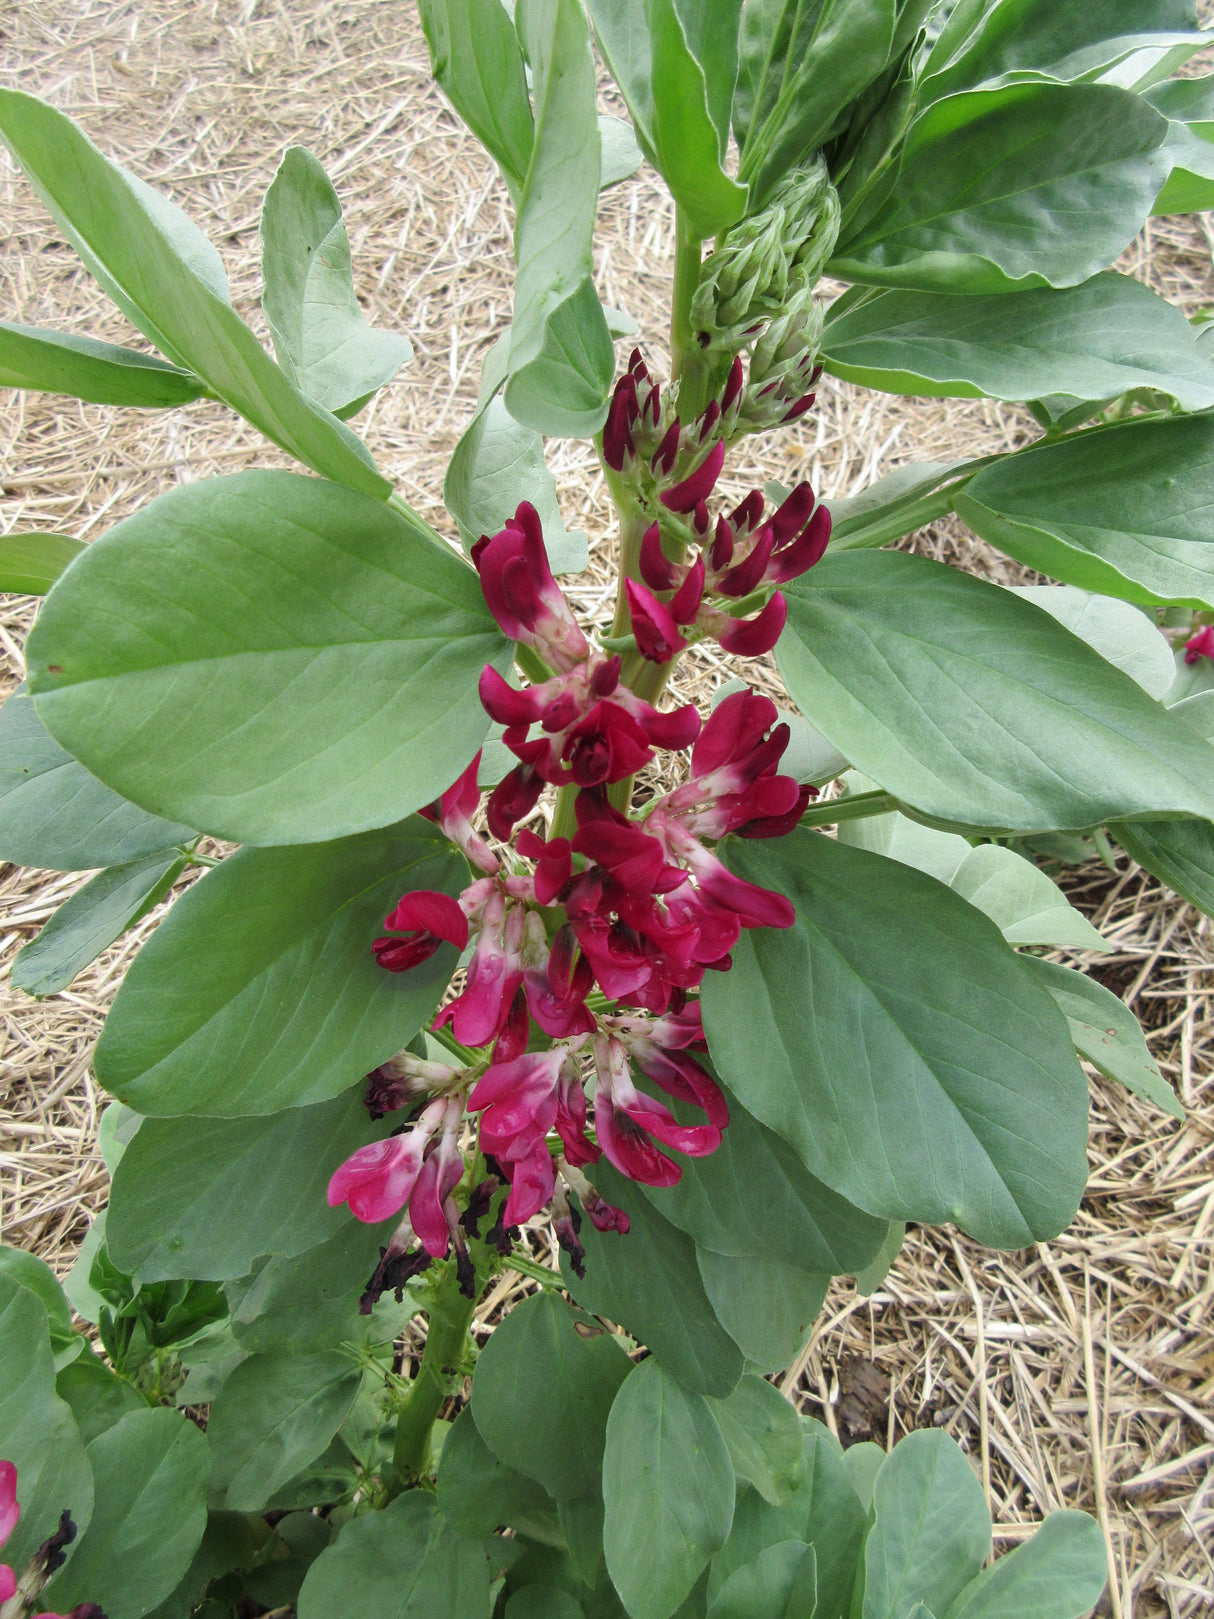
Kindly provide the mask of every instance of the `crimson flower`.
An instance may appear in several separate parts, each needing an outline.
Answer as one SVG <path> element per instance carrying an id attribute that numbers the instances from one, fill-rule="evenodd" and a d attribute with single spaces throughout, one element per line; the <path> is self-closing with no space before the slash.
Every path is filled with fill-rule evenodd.
<path id="1" fill-rule="evenodd" d="M 462 951 L 468 943 L 468 921 L 458 902 L 447 895 L 433 891 L 420 890 L 405 895 L 385 919 L 385 927 L 404 934 L 401 938 L 386 936 L 375 939 L 372 949 L 379 964 L 392 972 L 404 972 L 430 958 L 445 941 Z"/>
<path id="2" fill-rule="evenodd" d="M 1185 643 L 1185 664 L 1194 666 L 1203 656 L 1214 660 L 1214 625 L 1206 625 Z"/>

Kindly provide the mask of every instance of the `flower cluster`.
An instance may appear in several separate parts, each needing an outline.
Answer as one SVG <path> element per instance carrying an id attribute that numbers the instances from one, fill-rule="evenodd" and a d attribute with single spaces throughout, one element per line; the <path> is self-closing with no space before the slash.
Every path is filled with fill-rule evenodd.
<path id="1" fill-rule="evenodd" d="M 76 1527 L 69 1513 L 64 1512 L 57 1531 L 37 1550 L 20 1579 L 10 1565 L 0 1563 L 0 1605 L 17 1596 L 32 1606 L 33 1599 L 50 1577 L 66 1561 L 64 1548 L 76 1537 Z M 11 1461 L 0 1459 L 0 1548 L 6 1543 L 16 1528 L 21 1512 L 17 1497 L 17 1469 Z M 75 1606 L 67 1616 L 44 1612 L 34 1615 L 32 1619 L 107 1619 L 102 1609 L 92 1602 Z"/>
<path id="2" fill-rule="evenodd" d="M 674 1185 L 683 1171 L 670 1151 L 698 1157 L 714 1151 L 729 1120 L 725 1095 L 698 1055 L 707 1051 L 696 992 L 706 971 L 727 971 L 742 929 L 791 926 L 794 910 L 784 897 L 737 878 L 711 846 L 727 835 L 773 838 L 795 827 L 813 791 L 777 770 L 790 736 L 771 700 L 747 690 L 725 697 L 705 723 L 693 704 L 662 712 L 628 687 L 625 660 L 592 647 L 551 573 L 537 513 L 524 502 L 500 532 L 472 548 L 486 601 L 502 630 L 541 659 L 550 676 L 520 690 L 489 666 L 480 678 L 480 699 L 518 762 L 488 796 L 486 820 L 500 851 L 477 831 L 479 755 L 427 813 L 466 856 L 475 877 L 458 897 L 431 891 L 409 892 L 394 908 L 372 950 L 385 970 L 405 973 L 447 943 L 467 955 L 466 980 L 433 1022 L 455 1059 L 450 1065 L 405 1052 L 369 1077 L 368 1104 L 376 1117 L 403 1111 L 407 1123 L 355 1152 L 332 1176 L 328 1199 L 371 1223 L 408 1211 L 386 1249 L 368 1298 L 451 1252 L 467 1268 L 467 1239 L 501 1187 L 506 1192 L 491 1238 L 498 1240 L 550 1204 L 560 1240 L 580 1258 L 569 1191 L 600 1230 L 627 1230 L 628 1217 L 602 1200 L 585 1172 L 602 1157 L 629 1179 L 659 1187 Z M 668 511 L 692 512 L 693 562 L 669 556 L 656 523 L 644 537 L 639 580 L 626 581 L 637 648 L 650 661 L 668 661 L 687 643 L 678 626 L 716 634 L 733 650 L 765 650 L 783 623 L 783 598 L 776 594 L 750 623 L 733 618 L 709 600 L 735 602 L 794 577 L 822 556 L 830 519 L 803 484 L 766 520 L 758 492 L 712 526 L 704 503 L 720 471 L 721 455 L 687 443 L 676 421 L 650 454 Z M 658 389 L 635 356 L 603 436 L 622 466 L 661 422 Z M 661 749 L 690 750 L 688 779 L 632 817 L 608 790 L 635 776 Z M 548 784 L 565 790 L 564 836 L 547 836 L 525 825 Z M 455 1195 L 467 1173 L 462 1142 L 467 1114 L 476 1115 L 483 1176 L 460 1202 Z M 730 411 L 729 398 L 708 413 L 709 431 Z"/>
<path id="3" fill-rule="evenodd" d="M 1186 642 L 1184 648 L 1184 660 L 1187 665 L 1196 665 L 1202 656 L 1214 660 L 1214 625 L 1205 625 Z"/>
<path id="4" fill-rule="evenodd" d="M 799 484 L 766 521 L 764 496 L 756 489 L 732 512 L 711 523 L 707 506 L 723 464 L 726 441 L 735 425 L 743 394 L 742 361 L 736 357 L 719 401 L 714 399 L 690 430 L 683 430 L 676 415 L 665 428 L 660 386 L 651 379 L 638 350 L 633 352 L 629 369 L 616 386 L 603 434 L 603 457 L 610 469 L 640 484 L 646 504 L 687 520 L 674 526 L 660 519 L 649 525 L 642 542 L 640 568 L 644 583 L 629 579 L 625 589 L 638 648 L 649 661 L 666 663 L 689 644 L 681 629 L 715 637 L 726 652 L 751 657 L 771 650 L 783 629 L 788 609 L 778 588 L 812 567 L 825 552 L 831 529 L 830 516 L 807 483 Z M 791 421 L 815 402 L 812 391 L 795 398 L 781 419 Z M 738 605 L 765 594 L 767 598 L 754 618 L 736 617 Z M 698 552 L 692 562 L 681 560 L 688 545 Z M 812 370 L 805 379 L 811 388 L 820 372 Z M 771 391 L 784 385 L 780 379 L 771 381 Z"/>

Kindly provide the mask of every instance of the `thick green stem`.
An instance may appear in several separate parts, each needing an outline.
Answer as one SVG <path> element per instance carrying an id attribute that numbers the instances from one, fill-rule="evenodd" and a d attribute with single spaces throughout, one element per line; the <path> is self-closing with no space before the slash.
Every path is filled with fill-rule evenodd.
<path id="1" fill-rule="evenodd" d="M 691 321 L 691 305 L 698 283 L 701 264 L 701 241 L 681 211 L 676 214 L 676 250 L 671 321 L 671 353 L 672 379 L 679 384 L 679 413 L 684 424 L 693 420 L 706 408 L 709 377 Z"/>
<path id="2" fill-rule="evenodd" d="M 890 794 L 883 791 L 874 791 L 830 801 L 810 807 L 801 818 L 800 826 L 812 827 L 831 825 L 854 819 L 859 819 L 889 813 L 899 808 L 898 801 Z"/>
<path id="3" fill-rule="evenodd" d="M 646 512 L 641 508 L 632 492 L 616 486 L 612 491 L 620 523 L 620 551 L 616 606 L 610 633 L 612 637 L 622 637 L 631 631 L 631 617 L 626 594 L 626 583 L 628 579 L 640 581 L 640 554 L 642 541 L 649 524 Z"/>
<path id="4" fill-rule="evenodd" d="M 453 1389 L 466 1357 L 469 1334 L 476 1301 L 461 1295 L 454 1262 L 434 1287 L 423 1359 L 397 1421 L 393 1459 L 394 1482 L 390 1493 L 395 1495 L 430 1471 L 432 1429 L 443 1405 Z"/>

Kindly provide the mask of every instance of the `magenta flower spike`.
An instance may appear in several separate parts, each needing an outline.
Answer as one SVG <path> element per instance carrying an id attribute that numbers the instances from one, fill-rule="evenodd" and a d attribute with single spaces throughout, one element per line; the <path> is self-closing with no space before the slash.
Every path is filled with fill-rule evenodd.
<path id="1" fill-rule="evenodd" d="M 1184 661 L 1188 665 L 1195 665 L 1203 656 L 1214 660 L 1214 625 L 1206 625 L 1185 643 Z"/>

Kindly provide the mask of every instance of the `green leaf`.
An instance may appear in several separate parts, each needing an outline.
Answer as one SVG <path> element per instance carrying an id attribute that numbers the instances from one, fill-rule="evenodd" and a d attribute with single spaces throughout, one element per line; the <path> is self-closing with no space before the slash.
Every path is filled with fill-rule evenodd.
<path id="1" fill-rule="evenodd" d="M 601 53 L 626 100 L 642 150 L 661 174 L 696 237 L 704 239 L 724 230 L 743 216 L 748 189 L 726 174 L 724 162 L 737 63 L 740 0 L 588 0 Z"/>
<path id="2" fill-rule="evenodd" d="M 1171 120 L 1167 148 L 1173 167 L 1153 208 L 1155 215 L 1204 211 L 1214 205 L 1214 99 L 1210 96 L 1214 75 L 1201 78 L 1170 80 L 1149 90 L 1145 98 Z"/>
<path id="3" fill-rule="evenodd" d="M 401 335 L 373 330 L 365 321 L 354 290 L 350 245 L 337 193 L 318 160 L 303 146 L 288 147 L 265 198 L 261 214 L 263 304 L 280 366 L 299 390 L 336 415 L 345 416 L 395 376 L 413 357 L 412 345 Z"/>
<path id="4" fill-rule="evenodd" d="M 261 1254 L 296 1255 L 330 1238 L 350 1217 L 344 1206 L 330 1210 L 324 1196 L 329 1177 L 345 1158 L 377 1133 L 368 1123 L 360 1086 L 334 1100 L 257 1119 L 148 1119 L 141 1125 L 114 1174 L 107 1224 L 107 1245 L 115 1265 L 147 1282 L 185 1278 L 220 1280 L 244 1277 Z"/>
<path id="5" fill-rule="evenodd" d="M 1136 1094 L 1148 1100 L 1176 1119 L 1184 1120 L 1185 1113 L 1151 1055 L 1138 1020 L 1117 995 L 1084 973 L 1038 958 L 1027 958 L 1030 966 L 1067 1019 L 1076 1050 L 1108 1078 L 1120 1082 Z"/>
<path id="6" fill-rule="evenodd" d="M 813 1548 L 798 1540 L 786 1540 L 768 1546 L 748 1563 L 735 1570 L 725 1581 L 708 1610 L 708 1619 L 787 1619 L 816 1614 L 816 1556 Z M 811 1600 L 804 1606 L 792 1607 L 794 1595 L 806 1591 Z"/>
<path id="7" fill-rule="evenodd" d="M 1104 1538 L 1095 1520 L 1083 1512 L 1064 1510 L 1050 1514 L 1031 1538 L 983 1571 L 958 1595 L 944 1615 L 944 1619 L 1078 1619 L 1099 1601 L 1107 1580 L 1108 1564 Z"/>
<path id="8" fill-rule="evenodd" d="M 507 1602 L 504 1619 L 585 1619 L 585 1611 L 572 1596 L 556 1587 L 529 1585 L 515 1591 Z"/>
<path id="9" fill-rule="evenodd" d="M 645 159 L 630 121 L 599 113 L 598 119 L 601 153 L 600 192 L 620 183 L 633 175 Z M 605 310 L 610 328 L 612 311 Z"/>
<path id="10" fill-rule="evenodd" d="M 738 81 L 732 116 L 741 151 L 740 177 L 752 184 L 751 211 L 756 209 L 788 170 L 806 163 L 834 131 L 844 110 L 883 71 L 893 51 L 898 9 L 895 0 L 781 0 L 753 0 L 743 10 Z"/>
<path id="11" fill-rule="evenodd" d="M 687 1390 L 657 1361 L 652 1358 L 635 1367 L 617 1396 L 608 1422 L 603 1474 L 605 1510 L 604 1548 L 608 1570 L 630 1619 L 669 1619 L 730 1531 L 734 1505 L 734 1472 L 727 1447 L 708 1401 Z"/>
<path id="12" fill-rule="evenodd" d="M 64 114 L 23 91 L 0 91 L 0 135 L 83 261 L 122 310 L 168 359 L 203 378 L 211 390 L 274 442 L 316 471 L 384 500 L 391 491 L 360 439 L 296 389 L 229 304 L 222 269 L 211 245 L 172 204 L 106 158 Z"/>
<path id="13" fill-rule="evenodd" d="M 224 1290 L 229 1302 L 232 1329 L 241 1347 L 252 1352 L 317 1349 L 361 1336 L 358 1302 L 379 1259 L 383 1228 L 352 1219 L 324 1242 L 297 1255 L 270 1257 L 247 1277 L 229 1281 Z"/>
<path id="14" fill-rule="evenodd" d="M 0 711 L 0 858 L 18 864 L 68 871 L 124 864 L 196 837 L 190 827 L 153 816 L 111 791 L 87 771 L 47 732 L 23 684 L 7 699 Z"/>
<path id="15" fill-rule="evenodd" d="M 579 1236 L 585 1250 L 585 1277 L 576 1277 L 562 1254 L 562 1270 L 568 1291 L 585 1309 L 623 1325 L 693 1392 L 726 1397 L 738 1383 L 743 1371 L 743 1355 L 717 1319 L 700 1278 L 694 1241 L 660 1215 L 632 1183 L 601 1160 L 594 1168 L 594 1184 L 603 1197 L 630 1216 L 629 1233 L 600 1233 L 585 1219 Z"/>
<path id="16" fill-rule="evenodd" d="M 479 1540 L 458 1538 L 430 1496 L 419 1490 L 400 1496 L 381 1511 L 366 1513 L 343 1526 L 335 1541 L 313 1564 L 303 1584 L 298 1603 L 298 1619 L 331 1619 L 354 1608 L 362 1619 L 482 1619 L 486 1619 L 490 1605 L 488 1564 Z"/>
<path id="17" fill-rule="evenodd" d="M 1151 388 L 1171 395 L 1186 410 L 1204 410 L 1214 404 L 1214 368 L 1198 349 L 1195 333 L 1181 311 L 1131 277 L 1105 272 L 1078 286 L 957 299 L 946 294 L 888 290 L 855 302 L 827 322 L 821 353 L 826 369 L 838 377 L 888 392 L 917 395 L 1028 400 L 1057 392 L 1088 400 L 1105 400 L 1135 388 Z"/>
<path id="18" fill-rule="evenodd" d="M 353 1359 L 338 1350 L 323 1350 L 309 1354 L 278 1352 L 254 1355 L 234 1369 L 210 1410 L 207 1432 L 213 1458 L 211 1486 L 229 1510 L 252 1512 L 264 1510 L 289 1483 L 324 1452 L 354 1403 L 362 1374 Z"/>
<path id="19" fill-rule="evenodd" d="M 951 50 L 937 48 L 928 62 L 921 93 L 932 100 L 1004 75 L 1045 75 L 1066 81 L 1098 77 L 1141 48 L 1144 41 L 1155 40 L 1162 49 L 1188 41 L 1190 53 L 1201 46 L 1202 36 L 1195 33 L 1193 0 L 1086 0 L 1081 7 L 1061 7 L 1048 0 L 1004 0 L 999 4 L 983 8 L 980 22 Z"/>
<path id="20" fill-rule="evenodd" d="M 972 847 L 963 837 L 926 827 L 896 813 L 842 822 L 837 833 L 840 842 L 894 859 L 934 876 L 994 921 L 1009 943 L 1017 945 L 1047 945 L 1094 950 L 1110 949 L 1096 930 L 1043 871 L 1012 849 L 990 843 Z"/>
<path id="21" fill-rule="evenodd" d="M 433 1011 L 456 965 L 455 947 L 443 946 L 430 960 L 404 974 L 387 973 L 370 951 L 385 915 L 403 894 L 418 888 L 457 894 L 467 878 L 461 858 L 437 829 L 416 816 L 394 828 L 325 843 L 242 850 L 202 878 L 180 900 L 131 965 L 96 1048 L 95 1069 L 102 1085 L 143 1114 L 264 1114 L 326 1100 L 403 1048 Z"/>
<path id="22" fill-rule="evenodd" d="M 61 742 L 112 786 L 155 812 L 185 816 L 232 842 L 270 843 L 318 841 L 393 823 L 445 791 L 475 753 L 488 725 L 476 689 L 485 662 L 505 663 L 504 642 L 485 606 L 474 571 L 435 543 L 420 523 L 348 488 L 288 473 L 260 471 L 178 487 L 95 541 L 48 599 L 27 648 L 39 715 Z"/>
<path id="23" fill-rule="evenodd" d="M 605 1427 L 611 1406 L 632 1365 L 622 1346 L 593 1318 L 573 1309 L 549 1292 L 540 1292 L 513 1309 L 499 1325 L 478 1358 L 473 1381 L 473 1415 L 483 1439 L 502 1462 L 540 1483 L 550 1495 L 559 1499 L 597 1494 L 601 1474 Z"/>
<path id="24" fill-rule="evenodd" d="M 614 367 L 614 348 L 593 283 L 592 243 L 601 163 L 595 99 L 595 71 L 587 19 L 578 0 L 520 0 L 516 22 L 531 71 L 536 120 L 534 145 L 517 213 L 514 244 L 518 267 L 504 404 L 518 421 L 538 432 L 564 436 L 589 436 L 602 425 Z"/>
<path id="25" fill-rule="evenodd" d="M 730 1123 L 717 1150 L 703 1158 L 679 1158 L 684 1173 L 675 1187 L 641 1189 L 659 1214 L 692 1237 L 701 1246 L 722 1255 L 761 1254 L 803 1270 L 835 1274 L 852 1273 L 876 1253 L 885 1235 L 885 1223 L 855 1208 L 808 1172 L 795 1153 L 779 1136 L 763 1127 L 746 1109 L 730 1097 Z"/>
<path id="26" fill-rule="evenodd" d="M 0 321 L 0 386 L 65 394 L 93 403 L 166 409 L 187 403 L 206 393 L 206 384 L 188 372 L 137 351 L 75 334 Z"/>
<path id="27" fill-rule="evenodd" d="M 1087 1088 L 1061 1017 L 988 920 L 931 877 L 806 830 L 772 842 L 727 845 L 729 865 L 741 877 L 787 895 L 798 911 L 794 927 L 744 932 L 730 973 L 706 979 L 702 1001 L 709 1046 L 723 1077 L 753 1114 L 791 1143 L 812 1172 L 873 1215 L 932 1223 L 952 1219 L 989 1246 L 1014 1247 L 1062 1229 L 1074 1214 L 1086 1179 Z"/>
<path id="28" fill-rule="evenodd" d="M 140 1619 L 170 1594 L 186 1573 L 206 1527 L 205 1489 L 209 1467 L 208 1441 L 190 1419 L 164 1408 L 131 1412 L 93 1440 L 87 1448 L 97 1490 L 93 1515 L 67 1568 L 50 1582 L 41 1599 L 64 1611 L 85 1600 L 104 1608 L 109 1619 Z"/>
<path id="29" fill-rule="evenodd" d="M 796 1409 L 773 1385 L 752 1374 L 746 1374 L 728 1398 L 709 1402 L 727 1445 L 737 1479 L 754 1487 L 764 1499 L 777 1506 L 789 1498 L 800 1482 L 804 1472 L 801 1421 Z"/>
<path id="30" fill-rule="evenodd" d="M 809 1271 L 757 1252 L 741 1256 L 723 1255 L 698 1246 L 696 1254 L 702 1283 L 717 1320 L 738 1346 L 748 1362 L 762 1371 L 778 1371 L 790 1366 L 804 1346 L 821 1309 L 831 1280 L 828 1274 Z"/>
<path id="31" fill-rule="evenodd" d="M 437 1499 L 440 1508 L 455 1530 L 470 1537 L 486 1537 L 504 1525 L 545 1544 L 561 1545 L 562 1537 L 555 1503 L 540 1484 L 501 1461 L 489 1448 L 477 1428 L 471 1408 L 465 1407 L 452 1425 L 444 1441 L 437 1472 Z"/>
<path id="32" fill-rule="evenodd" d="M 817 1619 L 834 1619 L 848 1607 L 867 1514 L 850 1482 L 838 1443 L 820 1423 L 804 1418 L 803 1456 L 805 1469 L 799 1487 L 788 1501 L 775 1509 L 751 1491 L 737 1501 L 732 1531 L 724 1547 L 713 1557 L 706 1591 L 711 1605 L 732 1573 L 753 1561 L 764 1549 L 788 1540 L 814 1543 L 818 1557 L 815 1575 L 818 1592 Z M 801 1619 L 794 1608 L 787 1619 Z"/>
<path id="33" fill-rule="evenodd" d="M 508 13 L 500 0 L 420 0 L 419 10 L 430 53 L 432 73 L 462 119 L 498 162 L 516 199 L 524 186 L 534 141 L 534 127 L 522 53 Z"/>
<path id="34" fill-rule="evenodd" d="M 40 997 L 56 994 L 70 984 L 77 974 L 165 897 L 186 866 L 186 857 L 173 849 L 103 870 L 61 905 L 34 940 L 20 950 L 12 965 L 12 983 L 29 994 Z"/>
<path id="35" fill-rule="evenodd" d="M 1210 916 L 1214 916 L 1214 823 L 1209 820 L 1185 820 L 1181 821 L 1143 821 L 1128 825 L 1110 825 L 1110 832 L 1132 858 L 1180 896 Z"/>
<path id="36" fill-rule="evenodd" d="M 585 530 L 566 531 L 561 514 L 555 481 L 545 462 L 542 435 L 513 419 L 500 397 L 492 396 L 480 408 L 452 454 L 444 481 L 444 503 L 458 524 L 466 546 L 470 547 L 481 535 L 498 533 L 524 499 L 536 507 L 541 520 L 548 555 L 554 574 L 582 572 L 589 559 Z"/>
<path id="37" fill-rule="evenodd" d="M 894 1447 L 877 1473 L 873 1502 L 875 1520 L 865 1542 L 863 1619 L 902 1619 L 910 1605 L 919 1600 L 939 1614 L 979 1572 L 992 1544 L 990 1519 L 982 1489 L 968 1460 L 953 1440 L 940 1431 L 923 1430 L 909 1434 Z"/>
<path id="38" fill-rule="evenodd" d="M 33 595 L 45 595 L 71 561 L 85 549 L 84 544 L 65 535 L 44 532 L 28 534 L 11 534 L 0 537 L 0 591 Z"/>
<path id="39" fill-rule="evenodd" d="M 900 173 L 887 205 L 840 242 L 827 271 L 841 279 L 927 291 L 987 294 L 1041 286 L 1068 287 L 1085 281 L 1110 264 L 1134 237 L 1151 209 L 1169 164 L 1162 150 L 1168 125 L 1156 111 L 1135 95 L 1110 85 L 1031 83 L 960 93 L 925 108 L 908 130 Z"/>
<path id="40" fill-rule="evenodd" d="M 1114 818 L 1136 818 L 1156 814 L 1206 816 L 1214 810 L 1214 758 L 1208 745 L 1046 613 L 995 586 L 923 557 L 858 550 L 823 559 L 809 577 L 788 587 L 789 624 L 776 649 L 780 670 L 798 707 L 859 770 L 927 819 L 998 831 L 1081 830 Z"/>
<path id="41" fill-rule="evenodd" d="M 971 461 L 961 460 L 945 464 L 911 463 L 895 469 L 855 496 L 825 502 L 832 515 L 832 555 L 841 550 L 882 546 L 952 511 L 952 494 L 987 461 L 983 459 Z"/>
<path id="42" fill-rule="evenodd" d="M 114 1425 L 130 1412 L 147 1410 L 145 1398 L 128 1381 L 118 1376 L 91 1351 L 59 1370 L 56 1379 L 56 1393 L 69 1405 L 81 1438 L 85 1445 Z"/>
<path id="43" fill-rule="evenodd" d="M 1148 605 L 1178 604 L 1197 608 L 1214 606 L 1214 549 L 1210 528 L 1214 507 L 1214 417 L 1205 415 L 1116 424 L 1011 456 L 981 472 L 956 498 L 956 510 L 977 533 L 1021 562 L 1066 583 Z"/>
<path id="44" fill-rule="evenodd" d="M 1008 586 L 1016 595 L 1044 609 L 1109 662 L 1125 672 L 1152 697 L 1163 700 L 1175 679 L 1175 665 L 1171 646 L 1154 621 L 1153 616 L 1122 600 L 1091 593 L 1072 586 Z"/>
<path id="45" fill-rule="evenodd" d="M 906 1234 L 905 1222 L 890 1221 L 886 1242 L 872 1263 L 857 1274 L 855 1279 L 857 1291 L 862 1297 L 870 1297 L 875 1293 L 890 1271 L 902 1248 Z"/>
<path id="46" fill-rule="evenodd" d="M 1182 721 L 1207 741 L 1214 742 L 1214 691 L 1205 690 L 1183 698 L 1168 705 L 1174 716 Z"/>
<path id="47" fill-rule="evenodd" d="M 47 1315 L 47 1326 L 56 1373 L 77 1359 L 85 1347 L 85 1342 L 72 1326 L 71 1309 L 58 1280 L 45 1262 L 32 1253 L 0 1244 L 0 1285 L 6 1297 L 10 1287 L 22 1287 L 34 1294 L 40 1301 Z"/>

